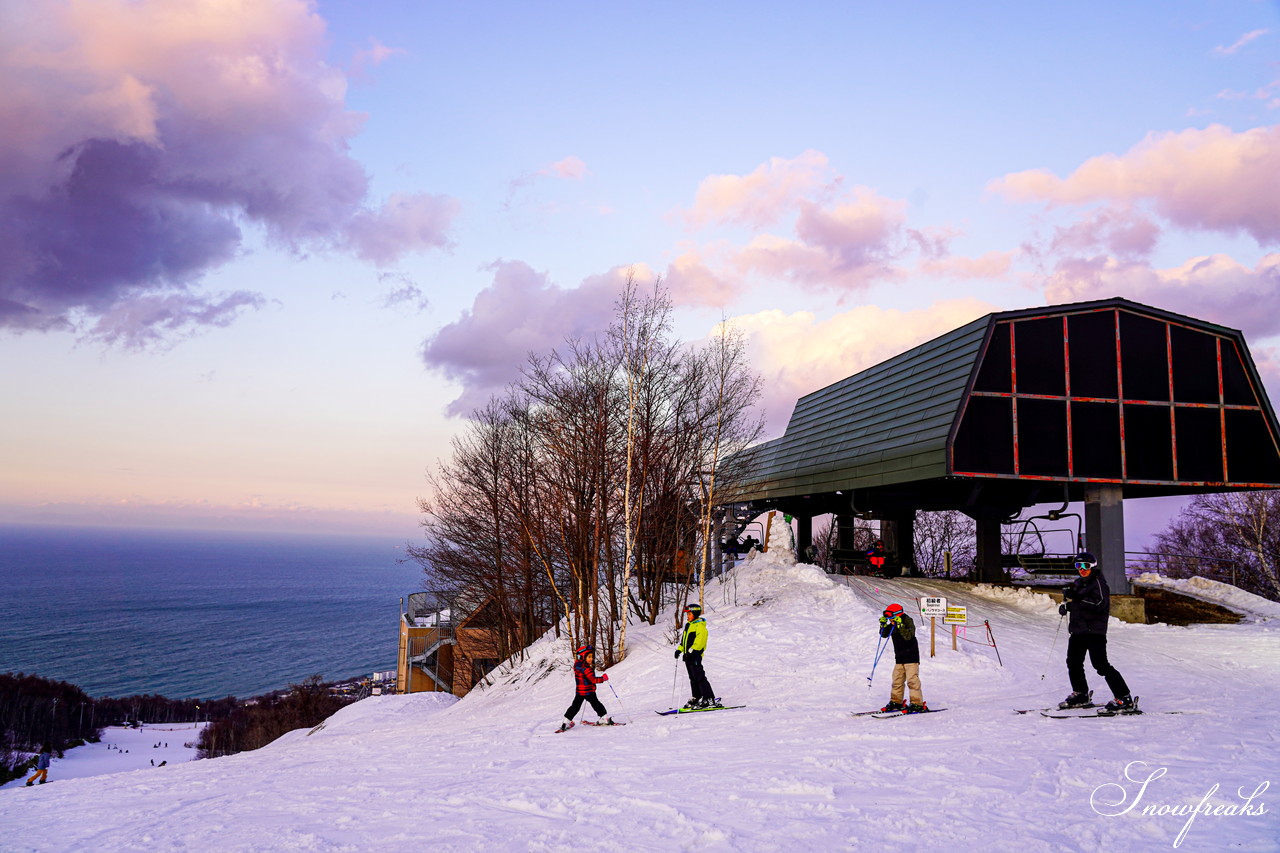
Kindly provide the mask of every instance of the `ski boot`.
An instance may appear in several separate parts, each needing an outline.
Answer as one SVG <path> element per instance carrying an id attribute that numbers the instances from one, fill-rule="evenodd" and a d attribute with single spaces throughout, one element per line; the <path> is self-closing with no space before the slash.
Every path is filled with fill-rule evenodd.
<path id="1" fill-rule="evenodd" d="M 561 733 L 566 731 L 570 729 L 574 726 L 574 722 L 570 721 L 564 721 L 561 725 L 556 731 L 556 733 Z"/>
<path id="2" fill-rule="evenodd" d="M 717 697 L 712 699 L 706 700 L 706 707 L 711 708 L 723 708 L 721 699 Z"/>
<path id="3" fill-rule="evenodd" d="M 602 726 L 611 726 L 618 725 L 612 719 L 612 717 L 606 717 L 600 719 L 597 723 L 597 725 Z"/>
<path id="4" fill-rule="evenodd" d="M 696 698 L 691 698 L 682 708 L 682 710 L 695 710 L 701 707 L 701 700 Z"/>
<path id="5" fill-rule="evenodd" d="M 1077 691 L 1072 693 L 1057 707 L 1061 710 L 1089 707 L 1091 706 L 1092 691 L 1086 692 Z"/>
<path id="6" fill-rule="evenodd" d="M 904 711 L 906 707 L 903 703 L 895 701 L 890 701 L 887 705 L 881 708 L 880 711 L 885 713 L 898 712 Z"/>
<path id="7" fill-rule="evenodd" d="M 1105 712 L 1112 714 L 1130 714 L 1137 713 L 1137 706 L 1135 701 L 1131 696 L 1127 695 L 1126 696 L 1113 698 L 1113 700 L 1107 702 L 1105 706 Z"/>
<path id="8" fill-rule="evenodd" d="M 927 703 L 923 702 L 919 704 L 912 703 L 907 705 L 904 713 L 919 713 L 927 711 Z"/>

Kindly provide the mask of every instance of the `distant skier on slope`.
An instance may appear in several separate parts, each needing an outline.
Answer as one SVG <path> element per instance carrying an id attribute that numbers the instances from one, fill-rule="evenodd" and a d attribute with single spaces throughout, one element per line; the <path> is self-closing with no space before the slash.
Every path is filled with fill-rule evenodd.
<path id="1" fill-rule="evenodd" d="M 565 721 L 556 732 L 563 732 L 575 726 L 573 719 L 584 702 L 589 703 L 599 717 L 601 725 L 616 725 L 596 695 L 596 684 L 608 681 L 608 673 L 596 674 L 594 666 L 594 648 L 589 644 L 583 644 L 576 651 L 576 659 L 573 669 L 575 678 L 576 692 L 574 699 L 565 713 Z"/>
<path id="2" fill-rule="evenodd" d="M 679 644 L 675 652 L 675 657 L 679 659 L 683 655 L 690 681 L 692 697 L 683 707 L 687 710 L 721 707 L 720 701 L 716 698 L 705 674 L 702 661 L 708 639 L 708 630 L 702 615 L 702 607 L 697 604 L 689 604 L 683 611 L 686 621 Z"/>
<path id="3" fill-rule="evenodd" d="M 49 744 L 45 743 L 41 747 L 40 753 L 38 755 L 35 773 L 31 777 L 27 779 L 25 785 L 31 786 L 38 781 L 39 784 L 45 784 L 52 757 L 52 750 Z"/>
<path id="4" fill-rule="evenodd" d="M 1095 669 L 1105 680 L 1114 698 L 1105 704 L 1108 712 L 1131 712 L 1135 707 L 1125 680 L 1109 661 L 1107 655 L 1107 631 L 1110 612 L 1110 591 L 1094 557 L 1090 552 L 1080 552 L 1074 563 L 1079 575 L 1063 592 L 1064 603 L 1058 608 L 1061 615 L 1070 614 L 1068 625 L 1069 636 L 1066 661 L 1072 692 L 1059 706 L 1061 710 L 1090 704 L 1088 685 L 1084 670 L 1084 660 L 1087 653 Z"/>
<path id="5" fill-rule="evenodd" d="M 880 620 L 880 637 L 892 639 L 895 655 L 890 702 L 880 710 L 887 712 L 900 711 L 907 713 L 917 713 L 927 711 L 927 706 L 923 699 L 919 676 L 920 654 L 913 621 L 899 603 L 892 603 L 884 610 Z M 904 687 L 910 690 L 910 704 L 903 705 Z"/>

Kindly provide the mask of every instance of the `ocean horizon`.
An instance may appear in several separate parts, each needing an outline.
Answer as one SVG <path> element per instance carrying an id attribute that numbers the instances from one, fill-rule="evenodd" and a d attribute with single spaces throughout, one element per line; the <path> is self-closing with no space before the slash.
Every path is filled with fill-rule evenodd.
<path id="1" fill-rule="evenodd" d="M 405 558 L 405 542 L 388 537 L 0 525 L 0 672 L 20 672 L 72 683 L 94 697 L 158 694 L 174 698 L 246 697 L 270 692 L 319 674 L 327 681 L 355 678 L 395 667 L 400 598 L 423 587 L 422 569 Z"/>

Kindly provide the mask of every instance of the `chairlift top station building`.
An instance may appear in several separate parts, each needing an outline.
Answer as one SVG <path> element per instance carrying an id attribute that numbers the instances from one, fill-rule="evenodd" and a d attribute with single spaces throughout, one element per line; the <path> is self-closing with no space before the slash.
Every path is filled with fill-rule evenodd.
<path id="1" fill-rule="evenodd" d="M 1085 546 L 1097 556 L 1113 592 L 1129 592 L 1125 571 L 1122 499 L 1280 487 L 1280 427 L 1240 331 L 1118 298 L 990 314 L 798 400 L 784 435 L 758 447 L 751 477 L 732 499 L 754 512 L 778 509 L 799 519 L 798 547 L 810 545 L 813 517 L 834 512 L 845 531 L 852 517 L 880 519 L 886 550 L 898 552 L 901 563 L 910 565 L 916 511 L 962 510 L 977 521 L 977 576 L 986 582 L 1004 579 L 1000 555 L 1000 523 L 1039 503 L 1085 502 Z"/>

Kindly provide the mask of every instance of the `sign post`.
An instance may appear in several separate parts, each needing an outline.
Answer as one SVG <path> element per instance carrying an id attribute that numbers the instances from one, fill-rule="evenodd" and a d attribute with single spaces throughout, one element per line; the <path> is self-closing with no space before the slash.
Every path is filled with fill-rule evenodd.
<path id="1" fill-rule="evenodd" d="M 953 650 L 958 650 L 957 643 L 957 637 L 958 627 L 967 625 L 967 608 L 964 606 L 957 606 L 951 605 L 946 608 L 946 612 L 944 618 L 944 624 L 951 624 L 952 644 Z"/>
<path id="2" fill-rule="evenodd" d="M 929 618 L 930 622 L 930 658 L 936 655 L 936 619 L 940 617 L 945 618 L 947 610 L 946 599 L 942 597 L 924 597 L 919 600 L 921 616 Z"/>

